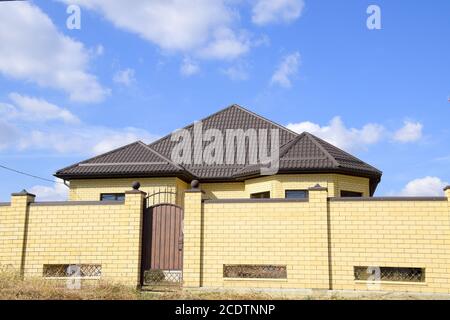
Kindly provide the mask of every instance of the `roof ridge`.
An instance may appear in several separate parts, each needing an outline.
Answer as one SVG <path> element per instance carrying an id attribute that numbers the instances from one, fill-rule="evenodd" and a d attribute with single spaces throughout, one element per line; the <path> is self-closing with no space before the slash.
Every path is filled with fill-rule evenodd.
<path id="1" fill-rule="evenodd" d="M 62 171 L 78 166 L 78 165 L 89 161 L 94 160 L 100 157 L 108 155 L 112 153 L 126 148 L 130 146 L 135 144 L 140 143 L 144 144 L 142 141 L 138 140 L 137 141 L 121 146 L 115 149 L 109 151 L 87 159 L 76 163 L 58 170 L 54 175 L 61 171 Z"/>
<path id="2" fill-rule="evenodd" d="M 336 159 L 317 141 L 315 136 L 308 132 L 304 132 L 306 137 L 307 137 L 327 156 L 328 156 L 330 160 L 334 163 L 336 167 L 339 167 L 340 165 Z"/>
<path id="3" fill-rule="evenodd" d="M 232 106 L 234 106 L 245 112 L 246 112 L 262 120 L 270 123 L 297 136 L 299 134 L 290 129 L 286 127 L 281 125 L 274 121 L 264 117 L 248 109 L 237 104 L 233 104 Z"/>
<path id="4" fill-rule="evenodd" d="M 298 133 L 295 132 L 273 121 L 266 118 L 247 109 L 237 104 L 232 104 L 203 118 L 199 120 L 195 120 L 194 122 L 183 127 L 180 129 L 187 129 L 193 126 L 197 122 L 202 122 L 207 120 L 213 117 L 230 109 L 235 108 L 236 108 L 253 116 L 259 119 L 269 123 L 295 135 L 298 136 Z M 155 145 L 156 144 L 165 139 L 166 139 L 179 129 L 178 129 L 173 130 L 173 131 L 157 140 L 150 143 L 149 146 Z"/>
<path id="5" fill-rule="evenodd" d="M 363 164 L 368 166 L 380 173 L 383 171 L 381 171 L 364 161 L 351 154 L 332 144 L 322 139 L 311 134 L 310 134 L 315 140 L 319 140 L 319 141 L 331 146 L 332 147 L 338 150 L 343 153 L 354 161 L 356 161 Z M 337 158 L 332 157 L 335 159 Z"/>
<path id="6" fill-rule="evenodd" d="M 226 110 L 230 109 L 236 105 L 232 104 L 222 109 L 199 120 L 194 120 L 194 122 L 183 127 L 172 131 L 164 136 L 150 143 L 149 146 L 154 145 L 161 141 L 168 138 L 169 137 L 175 132 L 178 130 L 182 129 L 186 129 L 192 126 L 197 122 L 203 121 L 212 117 Z"/>
<path id="7" fill-rule="evenodd" d="M 164 160 L 171 164 L 177 168 L 181 170 L 184 170 L 192 174 L 191 172 L 184 167 L 174 162 L 170 159 L 161 154 L 152 148 L 148 145 L 142 142 L 143 141 L 138 141 L 139 144 L 153 153 Z"/>
<path id="8" fill-rule="evenodd" d="M 282 158 L 291 148 L 294 145 L 302 138 L 306 135 L 304 131 L 301 135 L 297 134 L 298 135 L 281 146 L 279 147 L 280 151 L 279 156 L 279 160 L 282 160 Z M 241 172 L 248 168 L 261 166 L 261 163 L 258 163 L 254 164 L 249 164 L 245 165 L 234 173 L 233 176 L 237 175 Z"/>
<path id="9" fill-rule="evenodd" d="M 280 147 L 280 152 L 279 157 L 280 161 L 281 159 L 293 146 L 294 145 L 306 135 L 306 133 L 304 132 L 302 133 L 289 141 Z M 282 149 L 284 150 L 281 150 Z"/>

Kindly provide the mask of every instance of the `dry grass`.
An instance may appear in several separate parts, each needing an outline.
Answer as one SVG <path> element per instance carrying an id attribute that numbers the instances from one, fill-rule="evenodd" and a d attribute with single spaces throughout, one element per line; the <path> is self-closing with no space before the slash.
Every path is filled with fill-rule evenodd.
<path id="1" fill-rule="evenodd" d="M 99 281 L 95 284 L 86 284 L 85 282 L 80 290 L 71 290 L 67 288 L 64 281 L 49 280 L 42 278 L 28 278 L 24 281 L 17 272 L 0 272 L 0 300 L 138 300 L 239 300 L 264 300 L 273 299 L 271 295 L 260 293 L 242 293 L 220 292 L 189 292 L 185 291 L 161 292 L 139 291 L 129 287 L 121 285 L 108 283 Z"/>
<path id="2" fill-rule="evenodd" d="M 269 294 L 259 293 L 254 293 L 212 292 L 195 292 L 183 291 L 179 291 L 169 292 L 141 292 L 141 299 L 152 300 L 270 300 L 275 298 Z"/>
<path id="3" fill-rule="evenodd" d="M 67 289 L 64 282 L 60 282 L 53 280 L 48 280 L 41 278 L 34 278 L 23 280 L 17 273 L 11 272 L 2 272 L 0 275 L 0 300 L 120 300 L 139 299 L 140 293 L 133 289 L 125 286 L 100 282 L 96 284 L 87 285 L 83 285 L 82 289 L 78 290 L 73 290 Z"/>
<path id="4" fill-rule="evenodd" d="M 353 299 L 363 300 L 420 299 L 449 299 L 450 296 L 418 296 L 410 294 L 395 294 L 373 295 L 361 292 L 350 295 L 333 294 L 331 295 L 309 295 L 291 294 L 287 295 L 279 293 L 273 294 L 258 292 L 204 291 L 183 291 L 181 290 L 170 292 L 139 291 L 127 286 L 99 281 L 89 284 L 85 282 L 80 290 L 73 290 L 67 289 L 65 281 L 48 280 L 41 278 L 30 278 L 23 280 L 17 273 L 6 271 L 0 271 L 0 300 L 270 300 L 274 299 L 281 300 L 289 299 L 300 300 L 330 300 Z"/>

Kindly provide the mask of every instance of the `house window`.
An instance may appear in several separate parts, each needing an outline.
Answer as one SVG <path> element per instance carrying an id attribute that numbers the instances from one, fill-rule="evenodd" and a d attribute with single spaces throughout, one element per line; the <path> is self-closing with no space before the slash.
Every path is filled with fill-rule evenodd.
<path id="1" fill-rule="evenodd" d="M 362 197 L 363 195 L 363 193 L 359 192 L 347 191 L 341 190 L 341 197 Z"/>
<path id="2" fill-rule="evenodd" d="M 266 199 L 270 198 L 270 191 L 265 192 L 255 193 L 254 193 L 250 195 L 250 198 L 253 199 Z"/>
<path id="3" fill-rule="evenodd" d="M 123 193 L 102 193 L 100 196 L 100 200 L 103 201 L 124 201 L 125 199 L 125 194 Z"/>
<path id="4" fill-rule="evenodd" d="M 306 190 L 286 190 L 285 193 L 285 198 L 290 199 L 307 199 L 308 197 L 308 191 Z"/>
<path id="5" fill-rule="evenodd" d="M 223 278 L 245 278 L 268 279 L 287 279 L 287 270 L 285 265 L 223 265 Z"/>
<path id="6" fill-rule="evenodd" d="M 358 266 L 354 268 L 354 274 L 355 280 L 370 281 L 387 281 L 410 282 L 425 282 L 425 269 L 421 268 L 399 267 L 376 267 Z"/>

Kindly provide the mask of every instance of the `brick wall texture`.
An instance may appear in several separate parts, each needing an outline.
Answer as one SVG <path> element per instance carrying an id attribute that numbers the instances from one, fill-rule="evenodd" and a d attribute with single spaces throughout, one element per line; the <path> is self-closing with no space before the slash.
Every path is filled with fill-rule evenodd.
<path id="1" fill-rule="evenodd" d="M 184 244 L 183 279 L 185 287 L 296 288 L 400 291 L 450 293 L 450 190 L 441 198 L 420 198 L 384 199 L 376 198 L 348 199 L 338 198 L 340 190 L 355 191 L 368 195 L 368 180 L 337 175 L 303 176 L 286 175 L 256 179 L 242 183 L 202 184 L 199 190 L 186 190 L 189 185 L 177 179 L 150 179 L 141 181 L 143 191 L 152 192 L 162 186 L 169 186 L 182 195 L 176 202 L 184 207 Z M 83 200 L 57 203 L 39 203 L 29 194 L 13 194 L 10 203 L 0 204 L 0 266 L 10 266 L 20 270 L 26 276 L 42 276 L 44 264 L 93 264 L 102 266 L 102 278 L 131 285 L 139 284 L 141 258 L 142 216 L 145 193 L 137 191 L 126 192 L 125 203 L 100 203 L 98 197 L 101 192 L 124 192 L 132 180 L 111 179 L 107 181 L 78 181 L 72 185 L 71 200 Z M 425 282 L 397 282 L 381 281 L 375 285 L 355 280 L 354 269 L 358 266 L 409 268 L 425 269 Z M 224 265 L 286 265 L 287 275 L 286 279 L 267 279 L 225 278 L 223 272 Z M 272 198 L 283 198 L 286 189 L 309 189 L 309 199 L 288 202 L 284 199 L 250 200 L 249 195 L 254 192 L 271 191 Z M 321 187 L 313 188 L 318 182 Z"/>

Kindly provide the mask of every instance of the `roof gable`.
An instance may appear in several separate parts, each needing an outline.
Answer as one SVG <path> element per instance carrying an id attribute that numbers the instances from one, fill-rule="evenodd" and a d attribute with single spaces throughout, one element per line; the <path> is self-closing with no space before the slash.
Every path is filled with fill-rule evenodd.
<path id="1" fill-rule="evenodd" d="M 302 171 L 306 172 L 333 171 L 353 171 L 366 176 L 374 176 L 381 175 L 380 171 L 340 149 L 305 131 L 281 147 L 279 159 L 279 172 Z M 259 174 L 262 164 L 248 165 L 236 172 L 233 176 L 242 178 L 247 176 L 251 176 Z"/>
<path id="2" fill-rule="evenodd" d="M 169 174 L 182 173 L 185 169 L 163 156 L 159 154 L 141 141 L 138 141 L 116 149 L 106 153 L 75 164 L 69 167 L 59 170 L 55 176 L 90 175 L 108 175 L 133 174 L 163 173 Z"/>

